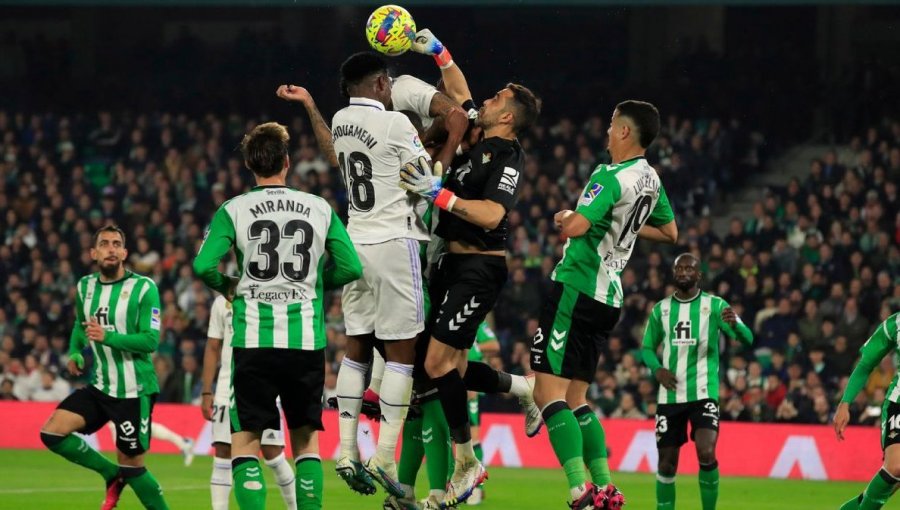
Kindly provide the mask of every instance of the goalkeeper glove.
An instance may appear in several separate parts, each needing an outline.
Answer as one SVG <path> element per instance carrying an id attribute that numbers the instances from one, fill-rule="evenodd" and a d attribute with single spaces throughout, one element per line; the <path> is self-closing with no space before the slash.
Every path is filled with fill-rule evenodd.
<path id="1" fill-rule="evenodd" d="M 424 29 L 417 32 L 413 40 L 411 50 L 428 55 L 432 55 L 437 65 L 442 69 L 446 69 L 452 66 L 454 62 L 450 53 L 446 47 L 441 42 L 429 29 Z"/>
<path id="2" fill-rule="evenodd" d="M 443 188 L 441 176 L 442 172 L 442 165 L 439 161 L 435 163 L 433 169 L 429 161 L 424 157 L 420 157 L 417 164 L 411 162 L 406 164 L 400 171 L 400 187 L 408 191 L 419 195 L 434 203 L 439 208 L 451 211 L 457 199 L 456 195 L 452 192 Z"/>

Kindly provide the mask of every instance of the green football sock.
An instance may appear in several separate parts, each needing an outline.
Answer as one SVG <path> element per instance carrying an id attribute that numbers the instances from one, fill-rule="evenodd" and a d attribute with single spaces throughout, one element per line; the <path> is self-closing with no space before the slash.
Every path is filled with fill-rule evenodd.
<path id="1" fill-rule="evenodd" d="M 715 510 L 718 496 L 719 480 L 718 462 L 712 464 L 708 465 L 700 465 L 698 476 L 702 506 L 702 510 Z"/>
<path id="2" fill-rule="evenodd" d="M 575 488 L 584 485 L 587 480 L 583 460 L 583 442 L 579 425 L 572 412 L 562 400 L 549 404 L 543 411 L 544 419 L 552 446 L 560 464 L 564 469 L 570 488 Z"/>
<path id="3" fill-rule="evenodd" d="M 436 399 L 422 404 L 423 415 L 422 432 L 422 439 L 425 453 L 430 489 L 435 490 L 444 490 L 453 467 L 453 459 L 451 453 L 449 429 L 440 400 Z"/>
<path id="4" fill-rule="evenodd" d="M 892 494 L 898 481 L 882 468 L 872 479 L 863 494 L 863 498 L 859 505 L 859 510 L 877 510 L 882 508 Z"/>
<path id="5" fill-rule="evenodd" d="M 238 457 L 233 459 L 232 464 L 233 488 L 236 500 L 241 510 L 264 510 L 266 503 L 266 483 L 261 471 L 259 460 L 255 457 Z"/>
<path id="6" fill-rule="evenodd" d="M 863 494 L 859 494 L 843 504 L 838 510 L 858 510 L 859 505 L 863 498 Z"/>
<path id="7" fill-rule="evenodd" d="M 300 455 L 296 460 L 296 471 L 295 486 L 297 506 L 298 510 L 318 510 L 322 508 L 323 500 L 324 475 L 320 456 L 316 454 Z"/>
<path id="8" fill-rule="evenodd" d="M 398 468 L 398 481 L 402 484 L 414 487 L 419 469 L 420 469 L 423 458 L 425 452 L 421 434 L 423 418 L 419 417 L 413 420 L 408 419 L 405 421 L 402 433 L 402 446 Z"/>
<path id="9" fill-rule="evenodd" d="M 168 506 L 164 500 L 162 488 L 150 472 L 146 468 L 126 467 L 122 467 L 121 471 L 126 483 L 131 487 L 144 507 L 149 510 L 168 510 Z"/>
<path id="10" fill-rule="evenodd" d="M 107 483 L 119 474 L 119 467 L 96 450 L 92 448 L 79 436 L 73 434 L 62 436 L 41 432 L 41 438 L 45 445 L 53 452 L 74 463 L 94 471 L 101 475 Z"/>
<path id="11" fill-rule="evenodd" d="M 675 483 L 675 477 L 665 477 L 661 475 L 657 475 L 656 488 L 657 510 L 673 510 L 675 507 L 676 492 Z"/>
<path id="12" fill-rule="evenodd" d="M 578 421 L 581 431 L 583 442 L 584 461 L 590 471 L 593 483 L 601 487 L 605 486 L 611 482 L 611 477 L 608 462 L 605 438 L 605 432 L 596 415 L 588 406 L 584 405 L 576 409 L 573 413 Z"/>
<path id="13" fill-rule="evenodd" d="M 483 462 L 483 449 L 481 443 L 474 443 L 473 447 L 475 454 L 475 455 L 479 462 Z"/>

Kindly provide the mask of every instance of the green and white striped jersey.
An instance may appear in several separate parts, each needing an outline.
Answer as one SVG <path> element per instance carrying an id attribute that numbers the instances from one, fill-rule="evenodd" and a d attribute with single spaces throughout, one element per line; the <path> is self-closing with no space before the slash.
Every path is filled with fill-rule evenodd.
<path id="1" fill-rule="evenodd" d="M 865 385 L 873 369 L 880 363 L 883 358 L 900 348 L 900 313 L 895 313 L 882 323 L 877 328 L 860 350 L 861 356 L 851 375 L 843 396 L 840 402 L 851 403 Z M 898 386 L 898 380 L 900 373 L 896 373 L 886 393 L 886 401 L 900 403 L 900 386 Z"/>
<path id="2" fill-rule="evenodd" d="M 645 223 L 655 226 L 665 225 L 675 219 L 663 187 L 655 171 L 642 156 L 613 165 L 599 165 L 592 175 L 583 192 L 575 211 L 590 221 L 591 226 L 584 235 L 569 239 L 564 248 L 563 256 L 551 276 L 553 280 L 570 286 L 595 300 L 620 309 L 624 298 L 620 276 L 630 258 L 637 235 Z"/>
<path id="3" fill-rule="evenodd" d="M 497 341 L 498 339 L 496 335 L 486 321 L 482 321 L 476 333 L 475 342 L 470 349 L 468 355 L 468 361 L 482 361 L 484 358 L 479 346 L 485 343 Z"/>
<path id="4" fill-rule="evenodd" d="M 719 339 L 722 332 L 749 345 L 753 342 L 752 331 L 738 318 L 734 329 L 722 320 L 722 312 L 730 306 L 722 298 L 701 291 L 691 301 L 681 301 L 673 295 L 663 299 L 655 305 L 650 315 L 643 340 L 643 358 L 645 363 L 655 373 L 659 367 L 666 368 L 677 377 L 676 391 L 668 390 L 660 385 L 658 397 L 658 404 L 672 404 L 719 398 Z M 657 357 L 658 346 L 662 343 L 662 365 Z"/>
<path id="5" fill-rule="evenodd" d="M 284 186 L 258 186 L 252 190 L 224 203 L 215 214 L 205 240 L 194 262 L 195 273 L 210 287 L 224 294 L 229 292 L 230 279 L 217 270 L 219 262 L 233 246 L 236 253 L 240 272 L 233 302 L 233 346 L 243 348 L 285 348 L 307 350 L 323 349 L 326 344 L 323 306 L 324 290 L 339 287 L 360 277 L 362 273 L 361 264 L 343 225 L 329 204 L 323 198 Z M 326 253 L 330 254 L 335 267 L 326 269 Z"/>
<path id="6" fill-rule="evenodd" d="M 160 301 L 157 286 L 151 279 L 131 272 L 127 272 L 123 278 L 114 282 L 102 283 L 98 272 L 81 278 L 76 285 L 76 322 L 70 337 L 70 354 L 79 353 L 89 344 L 93 352 L 94 364 L 90 383 L 104 393 L 115 398 L 133 398 L 158 393 L 159 389 L 151 355 L 158 348 L 160 333 Z M 89 341 L 82 323 L 90 319 L 96 320 L 106 331 L 103 342 Z"/>

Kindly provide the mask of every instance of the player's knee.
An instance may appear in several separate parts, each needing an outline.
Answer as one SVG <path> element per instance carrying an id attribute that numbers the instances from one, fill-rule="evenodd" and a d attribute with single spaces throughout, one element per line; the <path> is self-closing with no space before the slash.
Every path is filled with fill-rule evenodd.
<path id="1" fill-rule="evenodd" d="M 670 459 L 665 459 L 660 456 L 658 463 L 658 473 L 663 476 L 671 478 L 675 476 L 677 471 L 677 463 Z"/>
<path id="2" fill-rule="evenodd" d="M 900 456 L 893 458 L 889 458 L 885 460 L 884 466 L 884 470 L 895 479 L 900 479 Z"/>
<path id="3" fill-rule="evenodd" d="M 697 454 L 699 463 L 703 465 L 710 465 L 716 463 L 716 459 L 715 450 L 714 446 L 710 445 L 697 445 Z"/>
<path id="4" fill-rule="evenodd" d="M 435 379 L 445 375 L 455 367 L 451 366 L 448 367 L 446 361 L 430 357 L 425 360 L 425 370 L 430 378 Z"/>

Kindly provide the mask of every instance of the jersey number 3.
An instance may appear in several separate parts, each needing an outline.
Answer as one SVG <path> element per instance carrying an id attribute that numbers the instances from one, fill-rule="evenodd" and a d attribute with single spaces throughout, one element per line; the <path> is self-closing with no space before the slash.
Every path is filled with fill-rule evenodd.
<path id="1" fill-rule="evenodd" d="M 372 180 L 372 164 L 367 155 L 361 152 L 352 152 L 346 159 L 344 153 L 340 153 L 338 158 L 345 184 L 348 190 L 350 204 L 353 209 L 364 212 L 370 211 L 375 206 L 375 192 Z"/>
<path id="2" fill-rule="evenodd" d="M 313 241 L 313 230 L 310 224 L 302 220 L 290 220 L 280 229 L 274 221 L 268 220 L 258 220 L 251 224 L 249 228 L 248 239 L 255 241 L 263 240 L 257 245 L 257 250 L 247 268 L 247 272 L 252 279 L 259 281 L 269 281 L 278 276 L 279 270 L 285 279 L 296 282 L 304 281 L 308 275 L 311 263 L 309 250 Z M 282 238 L 287 239 L 299 239 L 297 243 L 293 244 L 291 254 L 295 260 L 280 262 L 278 248 Z M 264 257 L 265 265 L 261 265 L 260 257 Z"/>

